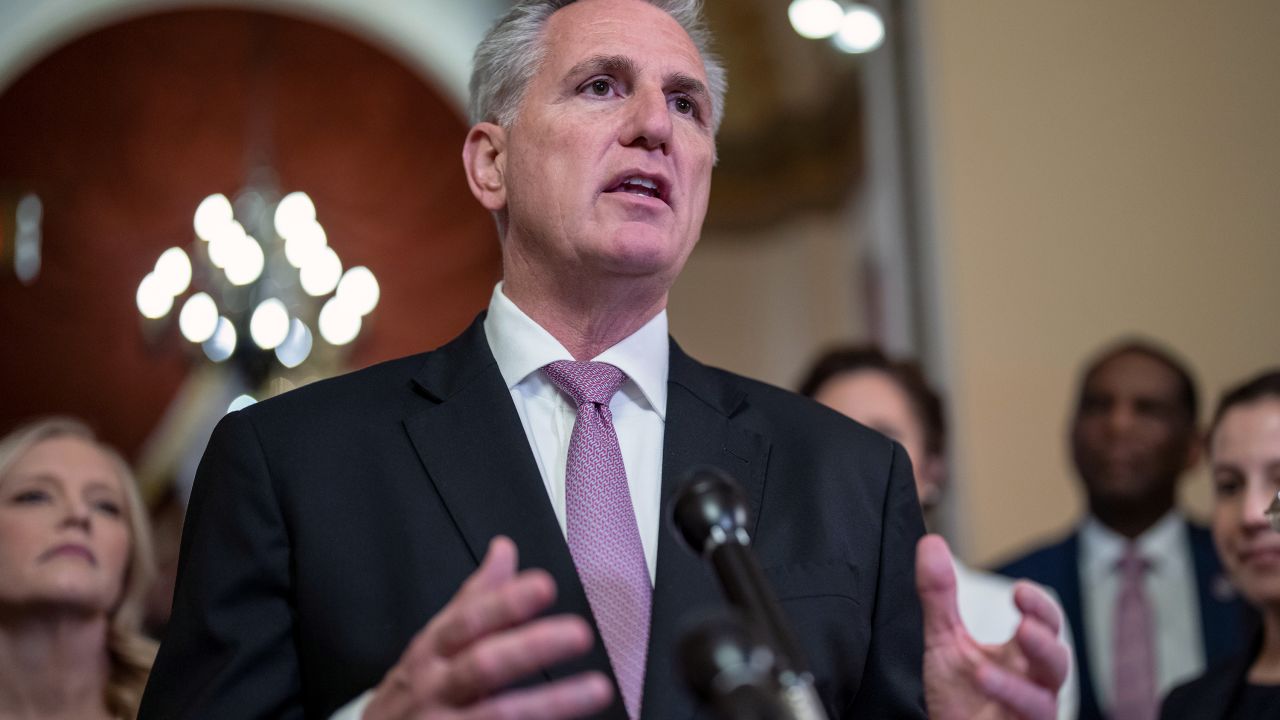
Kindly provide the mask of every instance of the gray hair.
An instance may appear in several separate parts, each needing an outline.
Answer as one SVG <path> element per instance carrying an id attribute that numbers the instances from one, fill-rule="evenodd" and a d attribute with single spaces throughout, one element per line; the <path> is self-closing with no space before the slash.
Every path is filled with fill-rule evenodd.
<path id="1" fill-rule="evenodd" d="M 506 128 L 513 123 L 526 87 L 538 70 L 545 55 L 545 47 L 542 40 L 546 24 L 552 14 L 577 0 L 522 0 L 495 23 L 475 51 L 471 80 L 469 114 L 471 123 L 492 122 Z M 723 103 L 728 84 L 725 69 L 711 50 L 712 36 L 701 16 L 701 0 L 645 0 L 672 17 L 688 34 L 703 61 L 711 97 L 711 125 L 713 134 L 718 130 L 723 114 Z"/>

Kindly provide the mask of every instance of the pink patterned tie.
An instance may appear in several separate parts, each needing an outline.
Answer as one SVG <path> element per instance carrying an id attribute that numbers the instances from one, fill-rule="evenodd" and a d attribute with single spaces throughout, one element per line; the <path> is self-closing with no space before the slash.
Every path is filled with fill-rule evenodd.
<path id="1" fill-rule="evenodd" d="M 1129 543 L 1118 565 L 1122 578 L 1114 619 L 1114 697 L 1113 720 L 1154 720 L 1157 708 L 1153 616 L 1145 589 L 1145 576 L 1150 564 L 1138 554 L 1134 543 Z"/>
<path id="2" fill-rule="evenodd" d="M 594 362 L 556 361 L 542 368 L 549 379 L 572 399 L 578 410 L 568 447 L 566 473 L 566 520 L 568 545 L 612 665 L 628 715 L 633 720 L 639 719 L 649 633 L 652 589 L 617 436 L 611 420 L 610 400 L 625 379 L 621 370 L 609 364 Z"/>

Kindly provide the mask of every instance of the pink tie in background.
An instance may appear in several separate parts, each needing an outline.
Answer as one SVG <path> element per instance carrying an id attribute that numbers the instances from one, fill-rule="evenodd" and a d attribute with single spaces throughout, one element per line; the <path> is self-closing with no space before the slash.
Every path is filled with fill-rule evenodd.
<path id="1" fill-rule="evenodd" d="M 542 368 L 549 380 L 573 399 L 578 411 L 568 446 L 566 472 L 566 520 L 568 545 L 613 668 L 630 719 L 639 719 L 649 633 L 652 589 L 609 402 L 626 377 L 620 369 L 606 363 L 557 361 Z"/>
<path id="2" fill-rule="evenodd" d="M 1157 710 L 1153 615 L 1145 589 L 1145 578 L 1148 567 L 1147 561 L 1138 554 L 1134 543 L 1129 543 L 1119 564 L 1121 575 L 1121 587 L 1117 602 L 1114 621 L 1114 695 L 1113 720 L 1154 720 Z"/>

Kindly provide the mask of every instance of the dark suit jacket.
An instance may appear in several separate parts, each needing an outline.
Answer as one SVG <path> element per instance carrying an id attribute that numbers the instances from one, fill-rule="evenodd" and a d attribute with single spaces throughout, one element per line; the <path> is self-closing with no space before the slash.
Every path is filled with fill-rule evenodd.
<path id="1" fill-rule="evenodd" d="M 1211 666 L 1203 675 L 1173 689 L 1165 699 L 1161 709 L 1160 720 L 1220 720 L 1227 717 L 1232 708 L 1239 690 L 1246 684 L 1248 671 L 1260 649 L 1262 637 L 1258 632 L 1250 649 L 1235 654 Z"/>
<path id="2" fill-rule="evenodd" d="M 448 601 L 498 533 L 512 537 L 519 547 L 521 566 L 546 568 L 561 589 L 553 611 L 592 616 L 524 432 L 478 321 L 446 347 L 312 385 L 226 416 L 213 434 L 198 473 L 183 537 L 173 615 L 142 704 L 141 718 L 320 718 L 377 684 L 417 631 Z M 741 481 L 751 501 L 754 545 L 816 674 L 818 690 L 832 717 L 923 717 L 921 613 L 913 581 L 914 546 L 923 531 L 908 459 L 897 444 L 795 394 L 698 364 L 672 343 L 661 493 L 666 508 L 684 470 L 701 463 L 720 466 Z M 694 707 L 676 678 L 672 655 L 682 629 L 699 610 L 722 605 L 721 594 L 709 568 L 664 527 L 659 542 L 643 715 L 653 720 L 694 717 Z M 546 671 L 548 679 L 592 668 L 611 674 L 599 636 L 589 656 Z M 602 717 L 625 718 L 620 700 Z"/>
<path id="3" fill-rule="evenodd" d="M 1080 689 L 1080 720 L 1097 720 L 1104 717 L 1093 689 L 1079 569 L 1080 554 L 1078 533 L 1072 533 L 1063 540 L 1035 550 L 997 569 L 998 573 L 1017 578 L 1027 578 L 1052 588 L 1057 592 L 1071 627 L 1077 660 Z M 1209 530 L 1188 521 L 1188 536 L 1196 577 L 1206 664 L 1212 664 L 1241 650 L 1247 640 L 1251 611 L 1234 592 L 1223 593 L 1225 580 Z"/>

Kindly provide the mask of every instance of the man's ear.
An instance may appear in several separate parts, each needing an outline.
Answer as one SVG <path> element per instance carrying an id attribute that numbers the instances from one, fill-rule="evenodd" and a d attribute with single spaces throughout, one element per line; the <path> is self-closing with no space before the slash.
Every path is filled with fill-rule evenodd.
<path id="1" fill-rule="evenodd" d="M 915 470 L 921 505 L 926 509 L 933 507 L 939 500 L 946 483 L 946 462 L 943 456 L 931 453 L 926 456 L 921 468 Z"/>
<path id="2" fill-rule="evenodd" d="M 505 166 L 506 162 L 506 134 L 504 129 L 494 123 L 482 122 L 473 126 L 469 131 L 464 144 L 463 153 L 464 170 L 472 193 L 485 208 L 492 212 L 498 212 L 506 208 Z"/>

